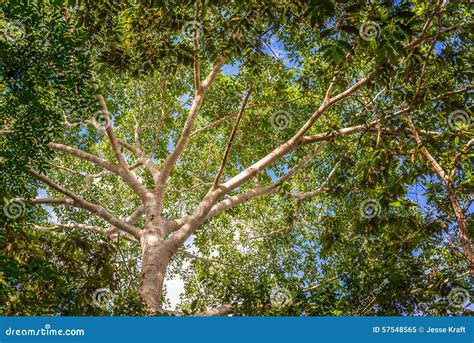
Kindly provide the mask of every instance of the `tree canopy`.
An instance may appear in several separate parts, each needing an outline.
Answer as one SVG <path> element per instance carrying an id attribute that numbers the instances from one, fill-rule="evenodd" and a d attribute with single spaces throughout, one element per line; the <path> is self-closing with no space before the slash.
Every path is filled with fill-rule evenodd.
<path id="1" fill-rule="evenodd" d="M 471 11 L 468 4 L 451 1 L 204 1 L 8 1 L 0 4 L 0 124 L 0 188 L 3 209 L 0 213 L 0 294 L 2 314 L 227 315 L 435 315 L 472 313 L 474 264 L 472 212 L 473 166 Z M 185 286 L 176 308 L 170 309 L 170 278 L 181 279 Z"/>

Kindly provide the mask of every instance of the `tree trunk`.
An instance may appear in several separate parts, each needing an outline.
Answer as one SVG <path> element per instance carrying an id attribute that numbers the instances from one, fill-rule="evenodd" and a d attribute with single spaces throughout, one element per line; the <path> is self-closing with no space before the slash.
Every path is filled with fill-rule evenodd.
<path id="1" fill-rule="evenodd" d="M 472 249 L 472 245 L 471 238 L 469 234 L 469 229 L 467 219 L 459 202 L 456 196 L 454 189 L 448 184 L 448 189 L 449 195 L 457 220 L 458 227 L 461 245 L 465 255 L 467 261 L 468 269 L 472 279 L 474 279 L 474 253 Z"/>
<path id="2" fill-rule="evenodd" d="M 161 299 L 163 291 L 164 280 L 168 264 L 173 253 L 164 243 L 164 240 L 158 229 L 147 229 L 144 233 L 141 239 L 142 255 L 142 266 L 139 293 L 147 305 L 148 309 L 152 312 L 161 311 Z"/>

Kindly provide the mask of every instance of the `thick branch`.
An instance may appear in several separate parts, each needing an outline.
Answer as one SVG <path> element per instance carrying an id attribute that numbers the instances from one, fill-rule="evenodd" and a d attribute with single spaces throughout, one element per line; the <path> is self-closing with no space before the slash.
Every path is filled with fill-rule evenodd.
<path id="1" fill-rule="evenodd" d="M 75 148 L 63 144 L 53 143 L 49 143 L 48 147 L 57 151 L 63 152 L 77 157 L 83 160 L 91 162 L 115 174 L 120 176 L 126 184 L 130 186 L 142 199 L 146 199 L 148 192 L 146 188 L 140 183 L 130 171 L 128 167 L 118 166 L 107 161 L 99 157 L 94 155 Z"/>
<path id="2" fill-rule="evenodd" d="M 32 204 L 47 205 L 66 205 L 73 206 L 74 201 L 72 199 L 62 198 L 43 198 L 39 199 L 32 199 L 31 202 Z"/>
<path id="3" fill-rule="evenodd" d="M 270 193 L 276 190 L 279 185 L 286 181 L 313 158 L 319 150 L 320 146 L 318 146 L 315 150 L 306 156 L 286 174 L 273 183 L 266 186 L 257 188 L 228 198 L 214 205 L 205 216 L 203 220 L 209 219 L 230 208 L 251 200 L 258 196 Z M 189 221 L 189 217 L 186 217 L 167 222 L 167 226 L 168 232 L 176 231 Z M 194 214 L 190 218 L 194 215 L 197 220 L 197 216 L 203 214 L 198 211 L 198 215 Z M 189 232 L 185 234 L 187 238 Z"/>
<path id="4" fill-rule="evenodd" d="M 420 151 L 431 165 L 433 169 L 445 184 L 448 190 L 448 194 L 457 220 L 460 239 L 461 243 L 468 265 L 468 269 L 472 277 L 474 278 L 474 253 L 471 246 L 471 239 L 469 235 L 469 229 L 466 217 L 456 195 L 455 189 L 454 189 L 451 177 L 448 175 L 437 161 L 426 148 L 422 144 L 421 138 L 408 112 L 404 112 L 404 117 L 417 143 L 420 147 Z"/>
<path id="5" fill-rule="evenodd" d="M 119 164 L 119 165 L 126 166 L 126 163 L 122 155 L 121 150 L 111 124 L 110 114 L 108 110 L 106 102 L 101 94 L 96 93 L 96 98 L 98 101 L 102 110 L 102 115 L 104 116 L 104 120 L 106 124 L 105 132 L 108 137 L 110 142 L 116 158 Z M 97 82 L 93 78 L 92 85 L 95 93 L 98 89 Z"/>
<path id="6" fill-rule="evenodd" d="M 140 230 L 132 225 L 121 220 L 101 206 L 93 204 L 87 201 L 75 193 L 59 185 L 50 179 L 46 176 L 30 168 L 31 173 L 44 183 L 53 189 L 67 196 L 73 200 L 72 206 L 83 209 L 87 210 L 97 215 L 105 220 L 112 225 L 132 235 L 138 239 L 140 238 Z"/>
<path id="7" fill-rule="evenodd" d="M 310 118 L 292 138 L 274 150 L 269 154 L 251 166 L 229 180 L 220 187 L 222 191 L 222 195 L 227 193 L 243 184 L 252 178 L 263 169 L 264 169 L 271 165 L 283 156 L 295 148 L 300 144 L 304 134 L 310 129 L 317 119 L 333 105 L 338 102 L 346 98 L 350 95 L 355 92 L 375 76 L 375 71 L 359 81 L 355 84 L 345 91 L 322 103 L 321 105 Z"/>
<path id="8" fill-rule="evenodd" d="M 192 129 L 196 118 L 203 101 L 205 93 L 217 76 L 221 69 L 224 63 L 224 59 L 222 57 L 216 64 L 206 79 L 202 82 L 201 86 L 196 93 L 193 103 L 184 126 L 180 137 L 174 149 L 166 158 L 157 181 L 158 181 L 156 187 L 158 197 L 160 204 L 162 201 L 164 188 L 170 173 L 177 160 L 182 153 L 189 140 Z"/>
<path id="9" fill-rule="evenodd" d="M 144 207 L 145 206 L 141 205 L 129 216 L 125 219 L 125 222 L 132 224 L 134 224 L 144 213 Z"/>
<path id="10" fill-rule="evenodd" d="M 135 156 L 139 159 L 138 163 L 142 164 L 147 167 L 156 183 L 159 173 L 159 171 L 155 164 L 151 161 L 151 158 L 147 157 L 143 152 L 142 150 L 120 139 L 118 139 L 119 144 L 128 150 Z"/>
<path id="11" fill-rule="evenodd" d="M 96 97 L 100 104 L 105 121 L 107 124 L 105 130 L 106 134 L 109 139 L 112 148 L 119 165 L 118 168 L 118 173 L 123 179 L 140 197 L 144 201 L 146 201 L 150 195 L 146 188 L 139 182 L 130 170 L 125 161 L 121 151 L 121 147 L 115 134 L 111 122 L 110 114 L 105 101 L 101 94 L 96 93 Z M 97 85 L 94 79 L 92 81 L 94 92 L 97 92 Z"/>
<path id="12" fill-rule="evenodd" d="M 115 238 L 116 230 L 114 229 L 108 229 L 103 227 L 73 223 L 68 224 L 57 224 L 53 226 L 47 227 L 42 226 L 35 224 L 31 224 L 33 228 L 37 231 L 42 232 L 52 232 L 62 230 L 79 229 L 79 230 L 95 232 L 107 235 L 110 238 Z M 127 235 L 119 235 L 120 238 L 134 243 L 138 243 L 138 240 Z"/>
<path id="13" fill-rule="evenodd" d="M 229 197 L 226 199 L 221 201 L 213 206 L 207 215 L 205 219 L 209 219 L 226 210 L 230 208 L 251 200 L 259 196 L 270 193 L 276 190 L 279 185 L 286 181 L 292 176 L 300 169 L 304 166 L 316 155 L 319 150 L 321 146 L 317 146 L 319 147 L 306 156 L 286 174 L 273 183 L 266 186 L 256 188 L 246 192 Z"/>
<path id="14" fill-rule="evenodd" d="M 67 145 L 55 143 L 48 143 L 48 147 L 54 150 L 72 155 L 81 159 L 92 163 L 98 166 L 108 170 L 118 175 L 118 166 L 107 161 L 97 156 L 78 149 Z"/>
<path id="15" fill-rule="evenodd" d="M 224 316 L 228 315 L 232 313 L 232 306 L 227 304 L 228 305 L 221 305 L 213 309 L 212 309 L 202 312 L 196 314 L 193 316 Z"/>

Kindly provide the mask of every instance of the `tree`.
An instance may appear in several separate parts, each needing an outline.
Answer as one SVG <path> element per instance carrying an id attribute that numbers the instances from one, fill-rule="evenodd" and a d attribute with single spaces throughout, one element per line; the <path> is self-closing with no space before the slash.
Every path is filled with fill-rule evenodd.
<path id="1" fill-rule="evenodd" d="M 73 8 L 65 3 L 54 1 L 25 7 L 11 2 L 3 7 L 7 27 L 20 27 L 20 35 L 6 35 L 1 43 L 8 66 L 2 69 L 5 111 L 2 120 L 7 132 L 2 133 L 4 189 L 23 197 L 26 204 L 54 206 L 55 224 L 38 216 L 25 223 L 37 230 L 92 231 L 121 240 L 125 250 L 138 243 L 142 254 L 139 293 L 151 312 L 162 312 L 165 274 L 178 273 L 188 282 L 188 295 L 206 292 L 206 300 L 192 299 L 182 308 L 188 314 L 218 306 L 205 314 L 251 313 L 332 314 L 348 313 L 349 303 L 360 303 L 388 283 L 393 286 L 375 310 L 384 313 L 413 312 L 408 298 L 423 273 L 431 272 L 428 283 L 446 291 L 441 277 L 449 275 L 451 285 L 468 285 L 474 273 L 470 211 L 472 129 L 470 123 L 469 15 L 467 5 L 428 1 L 398 2 L 386 1 L 368 5 L 357 2 L 248 2 L 87 3 Z M 18 117 L 33 123 L 23 147 L 12 144 L 25 128 Z M 416 186 L 424 187 L 422 202 L 409 201 L 409 190 Z M 41 23 L 49 20 L 57 35 L 41 37 Z M 437 266 L 428 260 L 431 253 L 446 258 L 446 265 Z M 49 84 L 38 86 L 38 75 L 50 75 Z M 358 314 L 373 309 L 370 303 L 355 307 Z M 37 188 L 46 187 L 48 197 L 35 198 Z M 23 101 L 29 107 L 20 113 L 11 110 Z M 184 259 L 193 259 L 191 270 L 182 268 Z M 281 287 L 270 301 L 267 296 L 270 288 Z M 60 50 L 57 64 L 46 62 Z M 351 275 L 347 265 L 353 265 L 360 275 Z"/>

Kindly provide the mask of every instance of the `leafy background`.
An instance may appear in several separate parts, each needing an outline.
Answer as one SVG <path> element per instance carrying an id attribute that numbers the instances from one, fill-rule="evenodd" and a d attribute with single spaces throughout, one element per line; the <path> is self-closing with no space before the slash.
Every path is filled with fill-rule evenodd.
<path id="1" fill-rule="evenodd" d="M 473 136 L 472 126 L 452 128 L 448 123 L 449 114 L 460 109 L 471 117 L 470 4 L 450 1 L 442 6 L 432 1 L 380 1 L 369 4 L 359 1 L 214 1 L 205 3 L 200 25 L 202 74 L 206 73 L 217 56 L 225 52 L 229 61 L 208 94 L 196 123 L 197 130 L 238 110 L 246 89 L 254 87 L 223 177 L 233 176 L 292 136 L 322 100 L 335 70 L 339 70 L 335 91 L 340 91 L 381 65 L 375 80 L 348 100 L 335 106 L 309 130 L 312 135 L 379 119 L 394 131 L 380 138 L 365 131 L 349 136 L 335 135 L 322 148 L 311 163 L 273 194 L 228 210 L 202 226 L 187 244 L 187 252 L 175 254 L 167 278 L 179 278 L 185 284 L 177 309 L 189 315 L 227 302 L 238 305 L 236 315 L 472 315 L 472 306 L 452 307 L 448 301 L 450 291 L 459 287 L 473 293 L 458 237 L 455 219 L 443 184 L 425 161 L 401 116 L 392 115 L 403 106 L 413 104 L 412 118 L 419 128 L 441 134 L 427 137 L 424 144 L 453 175 L 458 197 L 466 204 L 472 196 L 472 153 L 470 149 L 454 160 Z M 8 1 L 1 4 L 2 38 L 0 44 L 1 88 L 0 183 L 3 205 L 14 198 L 32 198 L 47 191 L 25 170 L 30 164 L 90 201 L 102 203 L 119 216 L 127 216 L 139 203 L 139 199 L 115 177 L 85 178 L 82 174 L 98 174 L 100 169 L 66 155 L 55 154 L 45 146 L 49 141 L 62 141 L 112 160 L 114 155 L 103 136 L 87 121 L 98 109 L 89 80 L 96 77 L 113 116 L 113 124 L 119 138 L 140 143 L 159 165 L 179 138 L 193 92 L 192 45 L 188 30 L 194 18 L 194 2 L 179 1 L 133 2 L 86 1 L 79 3 L 52 0 L 42 2 Z M 31 225 L 74 222 L 104 226 L 103 221 L 71 208 L 35 208 L 26 203 L 23 215 L 14 221 L 0 213 L 0 300 L 2 315 L 138 315 L 146 313 L 137 293 L 140 259 L 140 248 L 126 241 L 78 231 L 38 232 Z M 195 134 L 173 172 L 165 205 L 166 216 L 173 218 L 189 213 L 204 195 L 217 170 L 231 129 L 231 119 Z M 267 184 L 284 174 L 313 147 L 306 147 L 291 154 L 257 176 L 256 184 Z M 340 165 L 327 185 L 329 191 L 300 201 L 289 194 L 317 189 L 336 163 Z M 432 39 L 410 50 L 405 46 L 418 36 L 428 18 L 433 16 Z M 360 203 L 367 199 L 377 199 L 380 212 L 372 219 L 359 214 Z M 107 307 L 93 306 L 93 292 L 107 287 L 114 299 Z M 380 31 L 375 39 L 364 40 L 359 28 L 368 21 L 376 22 Z M 290 114 L 289 124 L 277 130 L 271 121 L 276 111 Z M 144 170 L 136 173 L 150 187 L 153 178 Z M 453 26 L 457 27 L 444 36 L 435 31 Z M 419 77 L 423 62 L 428 61 L 425 76 Z M 445 95 L 451 90 L 467 88 L 465 92 Z M 413 99 L 419 81 L 424 87 Z M 240 193 L 256 185 L 242 186 Z"/>

